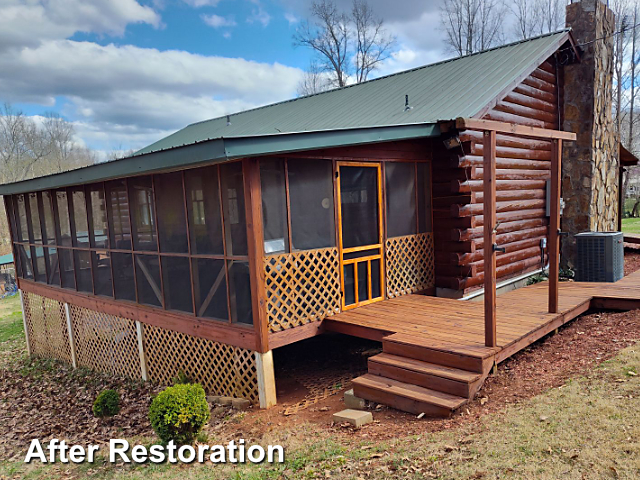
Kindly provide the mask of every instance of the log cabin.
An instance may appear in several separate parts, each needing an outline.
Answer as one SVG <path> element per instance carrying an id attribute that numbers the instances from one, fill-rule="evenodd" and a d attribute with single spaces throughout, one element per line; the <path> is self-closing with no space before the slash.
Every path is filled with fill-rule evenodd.
<path id="1" fill-rule="evenodd" d="M 193 124 L 125 158 L 0 187 L 8 214 L 21 294 L 29 353 L 127 376 L 167 383 L 181 369 L 212 393 L 249 398 L 263 408 L 276 404 L 273 350 L 332 330 L 384 342 L 385 354 L 370 363 L 370 376 L 355 382 L 358 395 L 410 411 L 441 415 L 451 413 L 476 392 L 490 367 L 586 309 L 592 297 L 566 307 L 558 298 L 560 189 L 567 174 L 560 162 L 575 134 L 565 132 L 565 76 L 582 61 L 594 68 L 593 53 L 576 45 L 576 32 L 568 29 L 345 87 Z M 496 287 L 514 287 L 549 266 L 551 273 L 549 309 L 542 314 L 531 306 L 532 324 L 511 317 L 502 321 Z M 591 18 L 590 29 L 610 13 L 603 4 Z M 484 304 L 463 300 L 484 294 Z M 436 327 L 439 312 L 450 316 Z"/>

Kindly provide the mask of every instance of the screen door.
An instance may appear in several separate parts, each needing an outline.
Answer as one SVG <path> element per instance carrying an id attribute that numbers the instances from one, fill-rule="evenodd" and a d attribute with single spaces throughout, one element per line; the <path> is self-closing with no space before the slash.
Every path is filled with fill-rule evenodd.
<path id="1" fill-rule="evenodd" d="M 383 276 L 381 180 L 380 164 L 370 163 L 338 162 L 337 182 L 339 199 L 339 238 L 341 269 L 342 309 L 346 310 L 382 299 L 383 283 Z"/>

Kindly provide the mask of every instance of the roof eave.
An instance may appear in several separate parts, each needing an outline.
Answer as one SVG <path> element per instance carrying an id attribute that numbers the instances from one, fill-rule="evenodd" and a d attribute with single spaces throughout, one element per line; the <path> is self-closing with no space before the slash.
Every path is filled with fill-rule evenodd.
<path id="1" fill-rule="evenodd" d="M 318 149 L 432 137 L 440 134 L 439 125 L 433 124 L 416 124 L 329 131 L 323 131 L 231 138 L 220 138 L 174 148 L 137 155 L 113 161 L 101 163 L 83 168 L 0 186 L 0 195 L 17 194 L 72 186 L 116 179 L 120 178 L 189 168 L 243 158 L 266 155 L 274 155 Z"/>

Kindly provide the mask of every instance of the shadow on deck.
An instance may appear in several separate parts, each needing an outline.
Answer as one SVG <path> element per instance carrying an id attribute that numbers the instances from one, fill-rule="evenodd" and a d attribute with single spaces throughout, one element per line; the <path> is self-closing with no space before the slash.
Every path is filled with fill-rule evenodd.
<path id="1" fill-rule="evenodd" d="M 503 361 L 591 308 L 626 310 L 640 308 L 640 270 L 615 283 L 590 283 L 568 282 L 559 284 L 559 313 L 551 314 L 547 312 L 548 282 L 541 283 L 512 291 L 497 297 L 497 348 L 484 347 L 484 303 L 416 295 L 411 295 L 386 300 L 344 312 L 328 318 L 324 323 L 326 330 L 379 341 L 383 343 L 383 353 L 370 358 L 368 369 L 369 373 L 354 380 L 354 390 L 358 396 L 416 414 L 423 413 L 432 416 L 447 416 L 471 399 L 482 385 L 493 365 Z"/>

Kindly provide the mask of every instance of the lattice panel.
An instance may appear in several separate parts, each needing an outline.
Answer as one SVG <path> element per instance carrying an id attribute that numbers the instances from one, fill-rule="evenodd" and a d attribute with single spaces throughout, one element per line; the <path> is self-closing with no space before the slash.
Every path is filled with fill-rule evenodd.
<path id="1" fill-rule="evenodd" d="M 189 378 L 201 384 L 207 392 L 218 395 L 247 398 L 256 404 L 258 400 L 258 388 L 255 358 L 252 351 L 144 324 L 143 334 L 147 363 L 147 367 L 150 379 L 165 384 L 170 384 L 172 379 L 180 371 L 184 372 Z"/>
<path id="2" fill-rule="evenodd" d="M 41 357 L 59 359 L 71 363 L 71 349 L 68 334 L 64 303 L 32 293 L 23 292 L 24 311 L 30 345 L 32 354 Z"/>
<path id="3" fill-rule="evenodd" d="M 140 362 L 135 321 L 128 319 L 76 306 L 70 304 L 71 320 L 73 331 L 76 355 L 78 365 L 106 372 L 133 378 L 141 378 Z"/>
<path id="4" fill-rule="evenodd" d="M 398 237 L 388 239 L 386 245 L 387 296 L 391 298 L 417 292 L 435 286 L 433 233 L 428 233 Z"/>
<path id="5" fill-rule="evenodd" d="M 268 319 L 270 332 L 276 332 L 321 320 L 327 316 L 337 313 L 340 309 L 339 257 L 337 248 L 326 248 L 265 257 L 265 271 Z"/>

